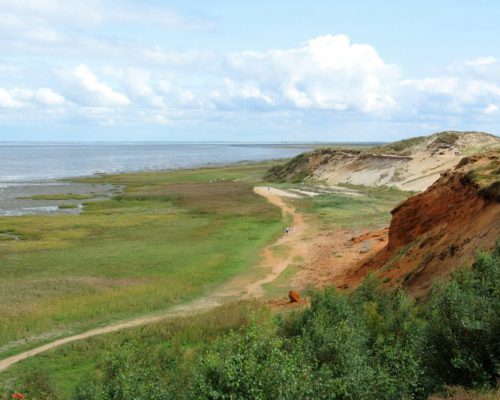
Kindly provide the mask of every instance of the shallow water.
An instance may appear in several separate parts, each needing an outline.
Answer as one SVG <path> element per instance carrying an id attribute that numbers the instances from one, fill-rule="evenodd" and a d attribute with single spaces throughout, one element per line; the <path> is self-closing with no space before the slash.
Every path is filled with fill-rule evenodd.
<path id="1" fill-rule="evenodd" d="M 226 164 L 244 161 L 257 161 L 291 157 L 311 148 L 307 146 L 261 145 L 208 144 L 135 143 L 94 143 L 86 144 L 50 143 L 0 143 L 0 185 L 10 182 L 20 182 L 46 180 L 68 177 L 85 176 L 101 173 L 112 173 L 136 171 L 187 168 L 215 164 Z"/>
<path id="2" fill-rule="evenodd" d="M 82 194 L 99 194 L 98 198 L 109 197 L 116 188 L 111 185 L 94 185 L 55 181 L 67 177 L 89 176 L 98 173 L 113 173 L 152 170 L 160 170 L 199 167 L 209 165 L 217 165 L 248 161 L 256 161 L 292 157 L 304 151 L 309 150 L 309 146 L 262 145 L 218 144 L 127 143 L 5 143 L 0 143 L 0 216 L 11 216 L 31 214 L 78 214 L 81 210 L 82 200 L 33 200 L 28 198 L 34 195 L 67 193 Z M 58 208 L 62 204 L 75 204 L 77 208 L 64 209 Z"/>
<path id="3" fill-rule="evenodd" d="M 114 185 L 106 184 L 86 184 L 66 182 L 56 182 L 46 181 L 44 182 L 32 182 L 20 183 L 16 182 L 0 183 L 0 216 L 11 216 L 41 214 L 80 214 L 82 207 L 82 203 L 106 198 L 112 196 L 117 189 Z M 78 195 L 90 195 L 95 196 L 95 199 L 81 200 L 70 199 L 60 200 L 34 200 L 29 197 L 42 194 L 65 194 L 72 193 Z M 77 208 L 58 208 L 63 204 L 73 204 Z"/>

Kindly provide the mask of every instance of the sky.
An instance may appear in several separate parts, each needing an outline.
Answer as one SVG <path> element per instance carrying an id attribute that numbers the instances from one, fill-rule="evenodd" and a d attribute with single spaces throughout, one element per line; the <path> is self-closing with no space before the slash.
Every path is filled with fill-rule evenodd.
<path id="1" fill-rule="evenodd" d="M 500 2 L 492 0 L 349 1 L 297 0 L 163 0 L 0 0 L 0 141 L 250 141 L 255 142 L 294 141 L 388 141 L 446 130 L 478 130 L 500 134 Z"/>

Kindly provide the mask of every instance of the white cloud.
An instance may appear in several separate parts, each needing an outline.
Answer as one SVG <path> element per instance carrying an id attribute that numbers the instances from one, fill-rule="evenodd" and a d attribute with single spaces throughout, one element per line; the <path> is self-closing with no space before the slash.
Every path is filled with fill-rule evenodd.
<path id="1" fill-rule="evenodd" d="M 217 90 L 212 93 L 211 98 L 221 108 L 231 108 L 239 106 L 254 108 L 258 108 L 270 106 L 275 104 L 274 100 L 268 95 L 262 92 L 262 90 L 258 87 L 249 83 L 244 83 L 236 82 L 227 78 L 223 80 L 225 88 L 221 91 Z"/>
<path id="2" fill-rule="evenodd" d="M 37 103 L 44 106 L 59 106 L 65 104 L 65 98 L 61 95 L 48 88 L 41 88 L 33 90 L 22 88 L 15 88 L 8 90 L 0 88 L 0 106 L 8 108 L 19 108 L 29 106 L 33 106 Z"/>
<path id="3" fill-rule="evenodd" d="M 490 104 L 484 109 L 484 113 L 487 114 L 493 114 L 498 112 L 499 111 L 499 107 L 495 104 Z"/>
<path id="4" fill-rule="evenodd" d="M 465 62 L 464 64 L 469 67 L 483 67 L 491 65 L 497 63 L 497 62 L 496 58 L 490 56 L 488 57 L 481 57 L 471 60 Z"/>
<path id="5" fill-rule="evenodd" d="M 10 93 L 6 89 L 0 88 L 0 107 L 7 108 L 15 108 L 23 106 L 21 105 L 23 104 L 18 101 L 14 100 Z"/>
<path id="6" fill-rule="evenodd" d="M 164 114 L 154 114 L 150 120 L 152 122 L 155 124 L 163 125 L 167 126 L 172 124 L 172 121 L 167 118 Z"/>
<path id="7" fill-rule="evenodd" d="M 324 35 L 289 48 L 264 51 L 244 51 L 224 55 L 204 50 L 175 50 L 156 45 L 87 36 L 79 37 L 72 49 L 68 44 L 72 38 L 61 36 L 60 30 L 43 30 L 17 17 L 2 15 L 0 6 L 0 31 L 0 50 L 4 49 L 1 36 L 7 25 L 26 37 L 38 31 L 38 37 L 29 39 L 38 44 L 35 61 L 19 61 L 14 55 L 0 66 L 0 98 L 0 120 L 26 119 L 24 108 L 29 108 L 29 118 L 71 121 L 108 125 L 173 124 L 239 123 L 240 119 L 254 123 L 260 119 L 268 121 L 287 121 L 295 126 L 328 118 L 346 121 L 418 121 L 420 125 L 439 126 L 439 121 L 446 121 L 448 125 L 458 125 L 461 120 L 476 118 L 491 121 L 498 115 L 500 103 L 500 64 L 493 56 L 453 63 L 440 69 L 434 74 L 420 77 L 404 76 L 398 67 L 385 61 L 371 45 L 352 43 L 346 35 Z M 59 8 L 55 1 L 41 0 L 39 13 L 49 13 Z M 89 23 L 101 24 L 105 14 L 90 17 Z M 134 18 L 122 13 L 120 21 Z M 29 47 L 25 54 L 30 54 L 35 47 Z M 62 48 L 63 54 L 52 58 Z"/>
<path id="8" fill-rule="evenodd" d="M 0 4 L 0 13 L 8 15 L 22 14 L 26 19 L 44 23 L 59 22 L 73 27 L 84 28 L 106 23 L 119 23 L 157 25 L 168 28 L 185 29 L 207 29 L 214 25 L 210 20 L 192 16 L 185 16 L 167 7 L 160 5 L 153 6 L 139 5 L 130 1 L 121 1 L 118 8 L 103 0 L 88 0 L 84 1 L 76 0 L 20 0 L 3 0 Z"/>
<path id="9" fill-rule="evenodd" d="M 409 79 L 400 81 L 402 86 L 413 87 L 420 91 L 431 93 L 453 94 L 456 89 L 458 85 L 458 77 L 438 77 L 436 78 L 426 78 L 417 80 L 413 80 Z"/>
<path id="10" fill-rule="evenodd" d="M 152 86 L 152 76 L 151 72 L 145 69 L 137 68 L 125 68 L 117 73 L 117 75 L 122 77 L 123 85 L 129 97 L 138 101 L 146 103 L 151 106 L 159 108 L 166 108 L 163 99 L 155 90 Z"/>
<path id="11" fill-rule="evenodd" d="M 397 107 L 396 93 L 399 71 L 396 66 L 385 63 L 372 46 L 364 44 L 352 44 L 346 35 L 325 35 L 308 41 L 296 48 L 263 52 L 248 51 L 229 55 L 229 63 L 236 77 L 259 90 L 260 97 L 265 96 L 269 99 L 275 99 L 267 103 L 293 106 L 300 109 L 345 110 L 349 109 L 365 112 L 385 112 Z"/>
<path id="12" fill-rule="evenodd" d="M 65 97 L 55 92 L 49 88 L 39 88 L 34 94 L 35 99 L 41 103 L 50 106 L 56 106 L 61 105 L 65 103 Z"/>
<path id="13" fill-rule="evenodd" d="M 101 105 L 108 106 L 125 106 L 130 104 L 130 101 L 127 96 L 113 89 L 105 83 L 100 81 L 94 73 L 86 65 L 82 64 L 74 69 L 74 77 L 76 81 L 86 93 L 92 95 L 91 102 L 95 102 Z"/>
<path id="14" fill-rule="evenodd" d="M 469 118 L 473 115 L 488 114 L 495 112 L 494 105 L 500 103 L 500 66 L 494 57 L 483 57 L 468 61 L 454 63 L 443 70 L 444 74 L 438 77 L 431 77 L 420 79 L 406 79 L 401 81 L 402 90 L 401 97 L 405 99 L 406 105 L 424 118 L 428 114 L 445 116 L 447 114 L 460 116 L 462 118 Z"/>

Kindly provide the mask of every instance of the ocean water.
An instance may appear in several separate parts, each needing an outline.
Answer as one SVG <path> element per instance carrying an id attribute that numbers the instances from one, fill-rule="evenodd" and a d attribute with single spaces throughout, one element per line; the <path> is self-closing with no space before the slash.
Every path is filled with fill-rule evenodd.
<path id="1" fill-rule="evenodd" d="M 58 179 L 70 177 L 89 176 L 98 173 L 113 173 L 152 170 L 167 170 L 234 163 L 245 161 L 258 161 L 292 157 L 306 150 L 311 150 L 308 146 L 216 144 L 127 143 L 98 143 L 86 144 L 50 143 L 0 143 L 0 216 L 13 216 L 33 214 L 78 214 L 82 209 L 82 201 L 72 200 L 34 200 L 30 197 L 40 194 L 54 194 L 69 193 L 95 196 L 96 200 L 110 197 L 116 193 L 117 188 L 112 185 L 85 184 L 60 181 Z M 72 203 L 75 208 L 58 207 Z"/>
<path id="2" fill-rule="evenodd" d="M 0 184 L 6 184 L 10 182 L 29 182 L 62 178 L 92 175 L 98 173 L 111 173 L 152 170 L 187 168 L 216 164 L 225 164 L 246 161 L 257 161 L 281 158 L 291 157 L 311 148 L 306 146 L 294 146 L 259 144 L 252 145 L 230 144 L 189 144 L 155 143 L 94 143 L 86 144 L 50 143 L 0 143 Z"/>

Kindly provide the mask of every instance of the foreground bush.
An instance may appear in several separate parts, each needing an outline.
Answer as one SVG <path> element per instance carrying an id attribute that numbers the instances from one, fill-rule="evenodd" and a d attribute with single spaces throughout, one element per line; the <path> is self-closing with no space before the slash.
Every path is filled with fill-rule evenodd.
<path id="1" fill-rule="evenodd" d="M 480 253 L 471 270 L 461 269 L 456 272 L 450 282 L 437 285 L 432 292 L 426 317 L 428 322 L 427 335 L 428 360 L 431 367 L 430 373 L 438 378 L 440 383 L 470 387 L 493 386 L 499 377 L 500 369 L 500 245 L 491 253 Z"/>
<path id="2" fill-rule="evenodd" d="M 425 303 L 417 305 L 402 291 L 391 293 L 381 291 L 375 280 L 369 278 L 353 294 L 345 295 L 329 289 L 314 296 L 311 308 L 273 321 L 268 318 L 253 322 L 246 328 L 223 335 L 211 343 L 207 341 L 194 352 L 190 348 L 156 357 L 154 363 L 149 356 L 126 344 L 109 355 L 95 379 L 80 386 L 75 398 L 80 400 L 93 399 L 298 399 L 312 398 L 316 399 L 369 400 L 424 399 L 448 385 L 460 385 L 468 388 L 493 389 L 500 376 L 500 247 L 491 253 L 481 253 L 471 269 L 458 269 L 449 282 L 436 284 Z M 473 398 L 471 392 L 465 390 L 450 395 L 453 399 Z"/>

